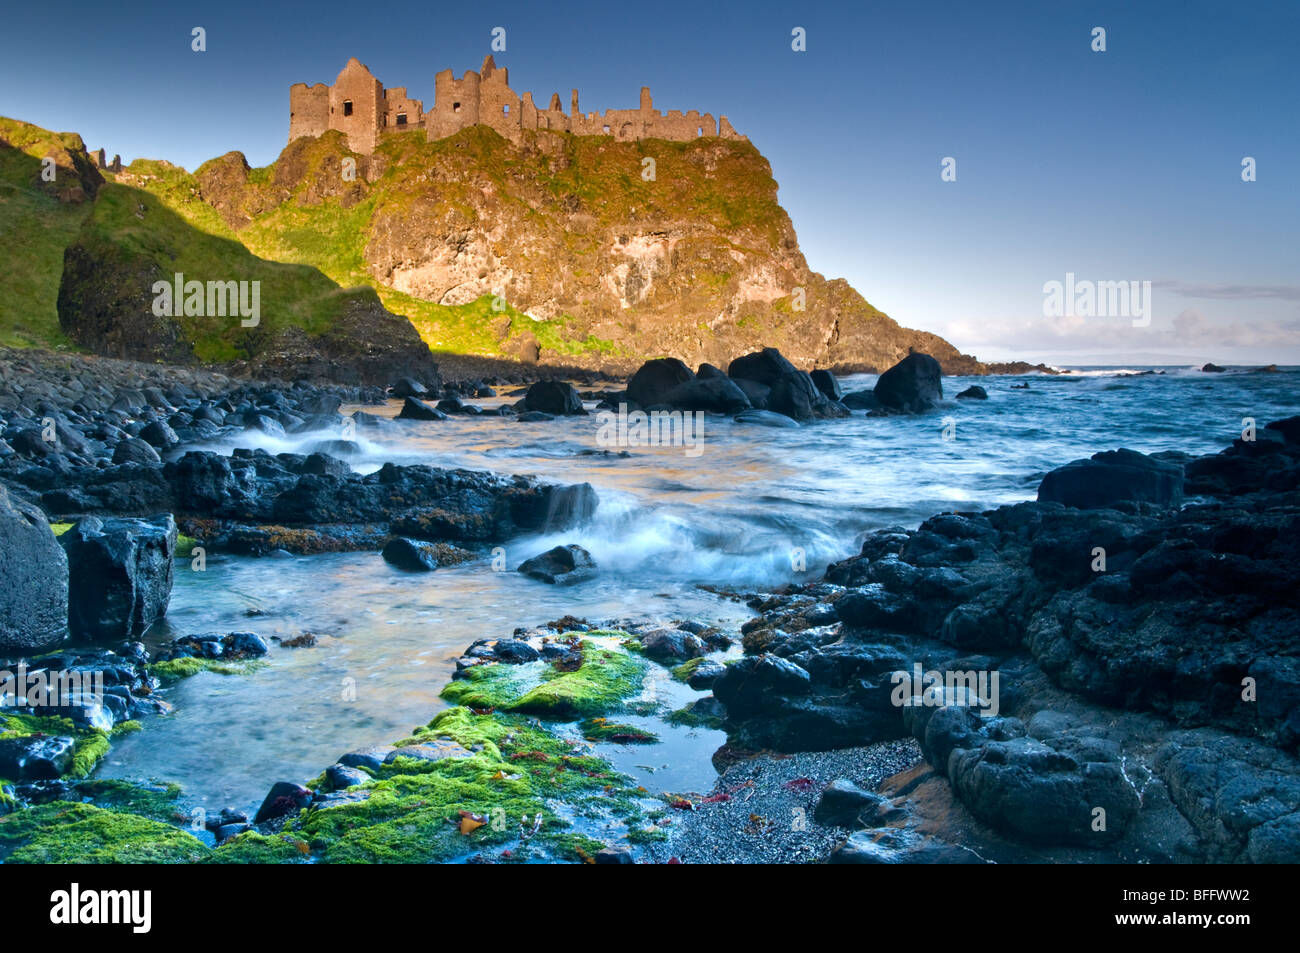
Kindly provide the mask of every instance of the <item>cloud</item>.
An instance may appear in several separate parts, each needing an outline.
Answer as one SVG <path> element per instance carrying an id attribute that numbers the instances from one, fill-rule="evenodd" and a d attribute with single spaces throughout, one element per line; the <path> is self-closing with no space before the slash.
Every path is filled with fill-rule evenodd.
<path id="1" fill-rule="evenodd" d="M 939 331 L 963 349 L 981 356 L 990 352 L 1058 356 L 1066 360 L 1071 354 L 1107 352 L 1121 356 L 1125 353 L 1161 351 L 1212 356 L 1254 351 L 1248 360 L 1293 363 L 1300 359 L 1300 320 L 1215 322 L 1198 309 L 1187 309 L 1163 323 L 1158 317 L 1147 328 L 1134 328 L 1130 319 L 1028 316 L 1014 316 L 986 319 L 956 319 Z"/>
<path id="2" fill-rule="evenodd" d="M 1184 297 L 1223 300 L 1274 299 L 1300 302 L 1300 285 L 1258 285 L 1223 283 L 1199 283 L 1170 280 L 1157 280 L 1152 283 L 1153 288 L 1170 291 Z"/>

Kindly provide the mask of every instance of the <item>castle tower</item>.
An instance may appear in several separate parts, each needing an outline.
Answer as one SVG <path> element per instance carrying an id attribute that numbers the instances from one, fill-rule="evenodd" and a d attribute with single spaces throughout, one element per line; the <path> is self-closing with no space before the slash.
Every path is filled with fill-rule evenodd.
<path id="1" fill-rule="evenodd" d="M 373 152 L 377 144 L 379 132 L 385 118 L 382 85 L 365 66 L 354 57 L 349 60 L 329 90 L 329 128 L 345 132 L 351 151 L 366 154 Z"/>

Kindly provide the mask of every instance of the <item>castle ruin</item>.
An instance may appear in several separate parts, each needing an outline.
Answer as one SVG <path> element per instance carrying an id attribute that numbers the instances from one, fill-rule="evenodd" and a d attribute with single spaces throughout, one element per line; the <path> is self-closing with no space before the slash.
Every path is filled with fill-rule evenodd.
<path id="1" fill-rule="evenodd" d="M 343 131 L 353 152 L 372 154 L 383 134 L 422 130 L 430 141 L 450 136 L 469 126 L 484 125 L 517 142 L 524 130 L 547 129 L 582 135 L 608 135 L 622 141 L 652 138 L 681 141 L 707 136 L 743 140 L 724 115 L 715 120 L 710 113 L 671 111 L 664 114 L 653 108 L 649 87 L 642 87 L 638 108 L 582 114 L 577 89 L 572 90 L 569 113 L 565 113 L 558 93 L 553 94 L 546 108 L 537 107 L 530 91 L 518 96 L 508 85 L 508 70 L 497 66 L 489 54 L 478 72 L 468 71 L 458 80 L 450 68 L 436 74 L 434 107 L 426 112 L 421 100 L 409 97 L 406 86 L 386 89 L 357 58 L 350 58 L 333 85 L 296 83 L 290 87 L 290 142 L 304 136 L 318 136 L 329 130 Z"/>

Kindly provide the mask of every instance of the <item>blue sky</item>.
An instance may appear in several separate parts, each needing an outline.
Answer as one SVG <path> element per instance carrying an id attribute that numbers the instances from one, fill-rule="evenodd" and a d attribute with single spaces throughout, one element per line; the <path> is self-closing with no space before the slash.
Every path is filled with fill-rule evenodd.
<path id="1" fill-rule="evenodd" d="M 507 51 L 496 55 L 518 93 L 531 89 L 539 103 L 578 86 L 584 110 L 634 107 L 640 85 L 651 85 L 656 107 L 722 112 L 767 155 L 811 267 L 830 277 L 846 277 L 869 301 L 906 325 L 935 331 L 983 358 L 1022 357 L 1059 363 L 1300 362 L 1300 2 L 931 2 L 487 3 L 450 8 L 439 4 L 225 3 L 13 6 L 0 39 L 0 114 L 83 134 L 89 146 L 132 157 L 165 158 L 189 168 L 234 148 L 258 166 L 272 161 L 285 143 L 291 82 L 331 82 L 348 57 L 356 55 L 388 86 L 404 86 L 431 105 L 434 73 L 478 68 L 497 25 L 507 28 Z M 1069 273 L 1084 281 L 1152 281 L 1151 322 L 1142 328 L 1127 317 L 1045 316 L 1043 285 Z M 207 29 L 207 52 L 190 51 L 193 26 Z M 1257 182 L 1242 182 L 1241 161 L 1249 155 L 1257 161 Z M 957 181 L 941 182 L 940 162 L 955 157 Z M 791 29 L 807 31 L 807 51 L 791 51 Z M 1105 27 L 1107 51 L 1092 52 L 1092 29 Z"/>

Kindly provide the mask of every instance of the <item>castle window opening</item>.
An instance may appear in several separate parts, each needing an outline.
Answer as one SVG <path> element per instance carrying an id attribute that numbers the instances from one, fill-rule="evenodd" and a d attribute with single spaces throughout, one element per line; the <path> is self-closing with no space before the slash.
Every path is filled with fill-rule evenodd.
<path id="1" fill-rule="evenodd" d="M 343 104 L 343 116 L 351 116 L 353 113 L 353 102 L 350 100 L 345 100 Z"/>
<path id="2" fill-rule="evenodd" d="M 456 113 L 460 112 L 461 105 L 459 102 L 453 102 L 453 112 Z"/>
<path id="3" fill-rule="evenodd" d="M 503 115 L 508 116 L 510 111 L 510 107 L 508 103 L 503 106 Z"/>
<path id="4" fill-rule="evenodd" d="M 608 125 L 604 125 L 603 130 L 604 134 L 609 134 L 612 128 Z"/>
<path id="5" fill-rule="evenodd" d="M 702 127 L 698 127 L 697 130 L 697 137 L 702 137 L 704 132 Z"/>
<path id="6" fill-rule="evenodd" d="M 407 125 L 407 115 L 403 113 L 398 113 L 396 117 L 396 126 L 403 126 Z"/>

